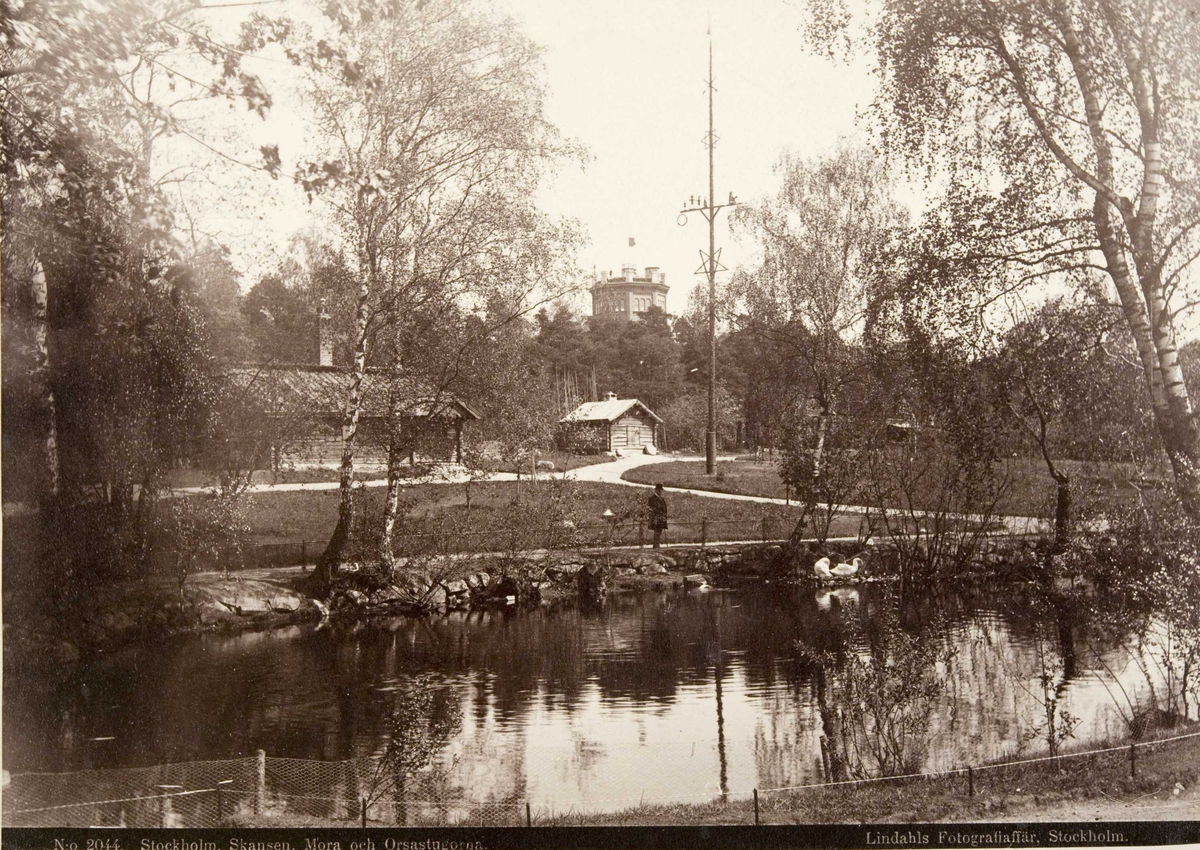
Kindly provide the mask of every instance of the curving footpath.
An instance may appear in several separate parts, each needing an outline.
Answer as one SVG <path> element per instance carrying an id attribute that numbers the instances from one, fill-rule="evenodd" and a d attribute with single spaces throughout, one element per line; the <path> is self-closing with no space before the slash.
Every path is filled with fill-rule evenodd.
<path id="1" fill-rule="evenodd" d="M 594 481 L 640 487 L 649 487 L 653 485 L 624 480 L 621 476 L 630 469 L 654 463 L 668 461 L 701 461 L 703 457 L 693 456 L 636 455 L 628 458 L 619 458 L 609 463 L 595 465 L 574 470 L 576 480 Z M 1050 524 L 1038 517 L 1016 516 L 996 516 L 992 520 L 1004 524 L 1004 533 L 1022 535 L 1049 533 Z M 744 501 L 785 506 L 793 503 L 781 498 L 727 493 L 701 489 L 672 487 L 664 485 L 666 491 L 720 499 Z M 889 516 L 911 516 L 917 519 L 934 516 L 932 512 L 916 511 L 909 513 L 894 509 L 888 509 Z M 838 507 L 838 512 L 851 515 L 863 514 L 873 509 L 864 506 L 847 505 Z M 965 520 L 979 522 L 985 521 L 985 517 L 974 515 L 962 515 Z M 718 461 L 733 461 L 734 455 L 718 457 Z M 818 505 L 822 510 L 826 505 Z"/>
<path id="2" fill-rule="evenodd" d="M 631 469 L 652 464 L 673 461 L 700 461 L 702 457 L 691 455 L 655 455 L 635 454 L 603 463 L 576 468 L 565 473 L 546 472 L 538 477 L 557 478 L 564 475 L 571 480 L 647 488 L 652 485 L 625 480 L 622 476 Z M 763 504 L 786 505 L 791 503 L 781 498 L 727 493 L 708 490 L 665 486 L 666 491 L 717 499 L 754 502 Z M 1004 533 L 1022 535 L 1047 533 L 1050 529 L 1049 523 L 1036 517 L 1016 516 L 999 516 L 992 519 L 1004 525 Z M 340 486 L 338 481 L 250 485 L 245 492 L 256 493 L 335 490 Z M 461 483 L 469 479 L 465 472 L 451 472 L 438 478 L 414 483 L 444 484 Z M 208 487 L 173 488 L 171 495 L 198 494 L 211 491 Z M 493 474 L 482 480 L 506 482 L 516 481 L 516 473 L 501 472 Z M 870 509 L 863 506 L 847 505 L 838 507 L 839 512 L 852 515 L 865 513 Z M 386 486 L 387 480 L 382 478 L 355 482 L 355 486 L 369 488 Z M 918 520 L 934 514 L 920 511 L 909 514 Z M 965 514 L 964 520 L 982 522 L 984 517 Z M 717 461 L 732 461 L 733 455 L 719 457 Z M 889 508 L 889 514 L 900 515 L 906 512 Z"/>

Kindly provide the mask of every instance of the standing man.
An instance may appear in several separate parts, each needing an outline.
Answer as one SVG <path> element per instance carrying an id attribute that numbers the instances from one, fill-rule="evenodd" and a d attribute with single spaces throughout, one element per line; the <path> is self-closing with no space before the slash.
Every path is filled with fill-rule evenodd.
<path id="1" fill-rule="evenodd" d="M 666 501 L 663 495 L 663 484 L 656 484 L 653 492 L 648 499 L 649 513 L 649 523 L 653 533 L 653 549 L 660 548 L 661 533 L 668 528 L 667 516 L 668 510 Z"/>

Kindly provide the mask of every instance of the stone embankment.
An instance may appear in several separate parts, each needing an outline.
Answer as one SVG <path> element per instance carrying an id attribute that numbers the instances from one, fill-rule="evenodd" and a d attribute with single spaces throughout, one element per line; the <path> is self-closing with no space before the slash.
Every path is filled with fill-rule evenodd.
<path id="1" fill-rule="evenodd" d="M 71 631 L 46 623 L 4 625 L 7 664 L 61 665 L 74 662 L 85 651 L 184 633 L 260 630 L 301 623 L 401 614 L 421 615 L 473 608 L 552 604 L 577 599 L 594 603 L 615 592 L 737 586 L 749 583 L 822 584 L 812 574 L 811 563 L 823 555 L 848 559 L 855 554 L 866 554 L 863 573 L 843 583 L 884 578 L 894 573 L 895 548 L 885 544 L 860 553 L 854 541 L 846 540 L 807 545 L 798 557 L 785 565 L 782 543 L 738 543 L 646 549 L 626 549 L 484 554 L 466 559 L 446 559 L 440 571 L 410 570 L 395 584 L 387 585 L 355 580 L 356 568 L 344 570 L 345 585 L 325 602 L 309 598 L 302 590 L 306 575 L 296 568 L 266 568 L 226 574 L 212 573 L 190 576 L 182 594 L 174 583 L 115 588 L 93 601 Z M 1032 575 L 1040 555 L 1034 539 L 998 537 L 989 539 L 976 560 L 981 574 Z"/>

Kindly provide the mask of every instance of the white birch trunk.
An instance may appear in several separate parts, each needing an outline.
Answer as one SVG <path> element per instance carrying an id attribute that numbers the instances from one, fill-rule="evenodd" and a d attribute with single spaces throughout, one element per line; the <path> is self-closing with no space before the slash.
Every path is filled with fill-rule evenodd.
<path id="1" fill-rule="evenodd" d="M 50 380 L 50 361 L 48 319 L 48 287 L 43 266 L 35 255 L 30 268 L 30 287 L 34 309 L 33 313 L 35 332 L 33 382 L 40 394 L 45 418 L 45 436 L 42 442 L 43 456 L 43 480 L 40 495 L 43 501 L 56 501 L 60 488 L 60 475 L 56 404 Z"/>
<path id="2" fill-rule="evenodd" d="M 390 575 L 394 576 L 396 568 L 393 541 L 400 500 L 401 484 L 400 469 L 404 459 L 402 449 L 403 393 L 401 383 L 402 372 L 401 335 L 399 308 L 397 304 L 394 317 L 395 327 L 395 349 L 391 385 L 389 389 L 389 418 L 388 481 L 385 503 L 382 537 L 380 541 L 380 555 Z"/>
<path id="3" fill-rule="evenodd" d="M 343 418 L 343 442 L 339 484 L 339 513 L 337 526 L 318 563 L 317 578 L 326 582 L 333 577 L 349 543 L 353 519 L 353 478 L 357 431 L 362 405 L 362 386 L 365 374 L 365 362 L 370 299 L 374 277 L 373 265 L 365 255 L 360 261 L 360 282 L 357 301 L 356 320 L 356 344 L 346 406 Z"/>

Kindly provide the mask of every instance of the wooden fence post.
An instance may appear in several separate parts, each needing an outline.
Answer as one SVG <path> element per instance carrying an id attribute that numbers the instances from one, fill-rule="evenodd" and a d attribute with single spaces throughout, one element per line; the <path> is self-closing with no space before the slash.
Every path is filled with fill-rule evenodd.
<path id="1" fill-rule="evenodd" d="M 756 787 L 753 792 L 755 826 L 760 825 L 759 808 L 759 803 L 758 790 Z"/>
<path id="2" fill-rule="evenodd" d="M 256 759 L 255 802 L 254 806 L 255 814 L 261 815 L 265 809 L 266 787 L 266 751 L 259 749 L 256 754 Z"/>
<path id="3" fill-rule="evenodd" d="M 173 809 L 171 801 L 172 792 L 182 790 L 184 786 L 176 785 L 167 785 L 166 784 L 156 786 L 158 790 L 162 792 L 159 798 L 159 811 L 160 827 L 167 828 L 175 825 L 174 820 Z"/>
<path id="4" fill-rule="evenodd" d="M 361 825 L 364 830 L 367 826 L 368 802 L 366 797 L 361 797 Z"/>
<path id="5" fill-rule="evenodd" d="M 973 771 L 970 765 L 967 769 L 968 789 L 968 796 L 973 799 L 974 796 L 974 792 Z"/>
<path id="6" fill-rule="evenodd" d="M 700 542 L 702 547 L 706 546 L 707 540 L 707 518 L 702 516 L 701 523 L 701 538 Z"/>
<path id="7" fill-rule="evenodd" d="M 1131 742 L 1129 751 L 1130 755 L 1130 761 L 1131 777 L 1136 778 L 1137 774 L 1136 755 L 1136 742 Z"/>
<path id="8" fill-rule="evenodd" d="M 302 572 L 306 571 L 307 563 L 306 546 L 306 542 L 302 540 L 301 543 L 300 564 Z"/>
<path id="9" fill-rule="evenodd" d="M 526 823 L 527 827 L 531 827 L 532 824 L 531 819 L 531 806 L 528 800 L 526 803 Z"/>

